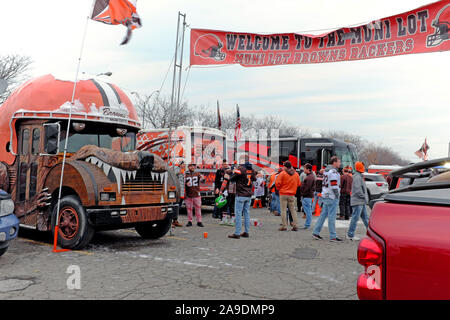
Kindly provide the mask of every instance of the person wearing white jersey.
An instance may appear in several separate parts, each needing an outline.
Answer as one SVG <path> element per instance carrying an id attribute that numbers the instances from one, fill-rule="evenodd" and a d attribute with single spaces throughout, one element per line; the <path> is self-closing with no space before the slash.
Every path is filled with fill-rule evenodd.
<path id="1" fill-rule="evenodd" d="M 340 175 L 337 169 L 341 166 L 341 161 L 337 156 L 333 156 L 330 160 L 331 164 L 327 166 L 324 172 L 322 187 L 322 199 L 323 207 L 320 216 L 316 222 L 313 234 L 313 238 L 319 240 L 323 239 L 320 235 L 321 230 L 326 219 L 328 218 L 328 225 L 330 236 L 330 241 L 337 242 L 343 241 L 337 235 L 335 225 L 337 209 L 339 203 L 340 193 Z"/>

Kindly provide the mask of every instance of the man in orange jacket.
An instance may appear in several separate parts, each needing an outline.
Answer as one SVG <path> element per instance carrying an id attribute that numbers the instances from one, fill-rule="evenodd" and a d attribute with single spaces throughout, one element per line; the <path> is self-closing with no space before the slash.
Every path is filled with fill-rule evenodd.
<path id="1" fill-rule="evenodd" d="M 298 231 L 298 222 L 297 211 L 295 207 L 296 201 L 296 196 L 297 189 L 300 185 L 300 178 L 298 174 L 294 169 L 289 161 L 286 161 L 284 164 L 285 168 L 278 176 L 275 184 L 280 196 L 280 201 L 282 221 L 282 225 L 279 229 L 279 231 L 287 231 L 287 215 L 286 213 L 288 205 L 290 211 L 292 215 L 293 220 L 292 231 Z"/>

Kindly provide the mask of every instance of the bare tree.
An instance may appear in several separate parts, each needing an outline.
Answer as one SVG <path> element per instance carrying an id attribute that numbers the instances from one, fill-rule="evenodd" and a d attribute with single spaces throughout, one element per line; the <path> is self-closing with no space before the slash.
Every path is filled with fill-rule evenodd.
<path id="1" fill-rule="evenodd" d="M 145 95 L 135 105 L 137 109 L 139 117 L 145 121 L 145 127 L 158 128 L 175 128 L 179 126 L 184 125 L 188 122 L 191 115 L 191 111 L 186 102 L 181 103 L 179 106 L 175 105 L 172 108 L 170 98 L 163 96 L 157 96 L 152 99 L 151 95 Z"/>
<path id="2" fill-rule="evenodd" d="M 367 141 L 363 140 L 360 136 L 343 131 L 331 130 L 327 130 L 329 131 L 322 131 L 321 134 L 323 137 L 332 138 L 344 141 L 345 142 L 354 144 L 359 152 L 360 152 L 366 147 Z"/>
<path id="3" fill-rule="evenodd" d="M 244 114 L 241 107 L 241 130 L 246 131 L 254 129 L 257 135 L 260 129 L 267 129 L 267 134 L 270 138 L 271 129 L 279 129 L 279 136 L 298 136 L 303 137 L 310 136 L 309 130 L 296 127 L 278 117 L 271 115 L 263 117 L 248 116 Z M 192 116 L 190 119 L 190 125 L 194 125 L 217 128 L 218 126 L 218 119 L 217 112 L 204 106 L 198 106 L 191 109 Z M 221 114 L 222 129 L 234 129 L 236 121 L 236 113 L 229 113 L 227 114 Z"/>
<path id="4" fill-rule="evenodd" d="M 364 162 L 367 166 L 373 164 L 384 165 L 382 164 L 391 165 L 397 164 L 400 165 L 407 165 L 408 161 L 404 159 L 396 152 L 390 148 L 381 144 L 377 144 L 373 143 L 361 138 L 360 136 L 343 131 L 334 131 L 330 130 L 321 132 L 322 136 L 338 139 L 355 145 L 357 149 L 360 161 Z"/>
<path id="5" fill-rule="evenodd" d="M 394 151 L 390 148 L 381 144 L 367 143 L 364 148 L 359 154 L 360 160 L 364 162 L 364 163 L 368 165 L 375 164 L 384 165 L 382 164 L 391 165 L 407 165 L 408 161 L 402 158 L 398 153 Z"/>
<path id="6" fill-rule="evenodd" d="M 27 71 L 29 71 L 30 66 L 32 63 L 32 59 L 28 56 L 24 56 L 16 54 L 12 54 L 8 55 L 0 56 L 0 79 L 6 80 L 8 84 L 7 90 L 0 95 L 0 104 L 2 104 L 8 97 L 17 86 L 28 78 Z"/>

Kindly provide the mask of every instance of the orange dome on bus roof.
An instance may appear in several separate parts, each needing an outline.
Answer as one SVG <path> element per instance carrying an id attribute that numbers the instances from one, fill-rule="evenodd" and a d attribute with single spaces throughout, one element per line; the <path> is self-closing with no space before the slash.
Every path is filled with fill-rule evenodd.
<path id="1" fill-rule="evenodd" d="M 57 80 L 54 76 L 49 74 L 28 81 L 18 87 L 0 107 L 0 156 L 0 161 L 5 161 L 6 144 L 10 141 L 11 136 L 10 127 L 14 128 L 14 122 L 18 119 L 68 119 L 72 98 L 74 81 Z M 96 79 L 78 80 L 72 108 L 72 119 L 122 125 L 140 129 L 140 125 L 136 110 L 128 97 L 120 88 L 113 84 L 103 82 Z M 12 135 L 13 150 L 15 150 L 16 138 L 15 131 Z"/>

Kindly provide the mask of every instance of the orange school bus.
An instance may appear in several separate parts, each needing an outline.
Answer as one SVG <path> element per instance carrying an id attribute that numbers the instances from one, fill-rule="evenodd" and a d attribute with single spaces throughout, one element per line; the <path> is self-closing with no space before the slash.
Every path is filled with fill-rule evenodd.
<path id="1" fill-rule="evenodd" d="M 134 227 L 143 238 L 158 238 L 166 234 L 170 227 L 172 218 L 178 209 L 178 182 L 161 158 L 148 152 L 136 151 L 136 135 L 140 128 L 136 111 L 126 94 L 114 84 L 104 83 L 94 79 L 79 81 L 76 87 L 64 174 L 62 185 L 59 221 L 56 221 L 56 214 L 67 125 L 74 83 L 57 79 L 50 74 L 25 82 L 0 107 L 0 188 L 10 193 L 15 203 L 15 213 L 22 227 L 45 231 L 54 230 L 54 225 L 59 224 L 58 243 L 62 248 L 79 249 L 88 244 L 97 230 L 107 230 Z"/>

